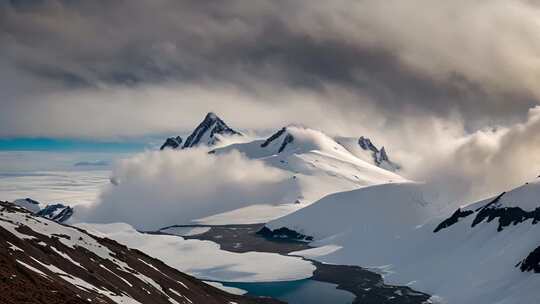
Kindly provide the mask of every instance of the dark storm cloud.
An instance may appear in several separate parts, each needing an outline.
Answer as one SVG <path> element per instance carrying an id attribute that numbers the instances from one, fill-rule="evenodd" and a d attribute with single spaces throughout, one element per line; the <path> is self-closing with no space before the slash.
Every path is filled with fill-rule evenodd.
<path id="1" fill-rule="evenodd" d="M 158 84 L 164 81 L 230 83 L 248 90 L 260 83 L 270 83 L 282 87 L 323 90 L 326 84 L 338 85 L 365 97 L 348 103 L 337 100 L 327 101 L 341 107 L 360 107 L 369 99 L 386 115 L 392 116 L 406 109 L 418 114 L 445 116 L 457 111 L 464 117 L 468 126 L 475 128 L 483 123 L 504 122 L 524 115 L 536 101 L 536 89 L 511 78 L 521 72 L 518 67 L 500 62 L 501 70 L 491 66 L 492 62 L 469 64 L 468 60 L 478 60 L 476 52 L 486 51 L 486 46 L 476 44 L 464 31 L 476 29 L 469 19 L 440 18 L 441 24 L 431 24 L 427 14 L 442 15 L 484 9 L 469 1 L 458 1 L 452 5 L 433 5 L 426 1 L 415 0 L 408 4 L 380 4 L 374 1 L 338 1 L 316 4 L 309 1 L 274 1 L 258 0 L 202 1 L 142 0 L 120 1 L 22 1 L 13 0 L 0 5 L 0 53 L 16 72 L 15 77 L 25 77 L 70 88 L 110 85 L 125 85 Z M 520 16 L 501 17 L 494 13 L 473 15 L 481 21 L 499 26 L 492 31 L 478 34 L 489 35 L 509 33 L 509 38 L 530 38 L 521 35 Z M 527 43 L 516 42 L 516 55 L 530 56 Z M 491 51 L 502 53 L 499 44 L 506 43 L 493 35 Z M 517 0 L 514 11 L 536 7 Z M 428 26 L 450 28 L 448 36 Z M 446 49 L 460 54 L 456 58 L 444 55 Z M 487 8 L 497 8 L 502 6 L 500 1 L 496 1 Z M 451 37 L 464 35 L 461 41 L 451 41 Z M 534 78 L 529 70 L 523 78 Z M 445 45 L 460 42 L 464 45 Z"/>
<path id="2" fill-rule="evenodd" d="M 350 136 L 368 135 L 387 147 L 392 156 L 404 165 L 404 175 L 411 178 L 433 181 L 462 196 L 493 193 L 520 183 L 537 175 L 539 150 L 538 135 L 540 116 L 538 107 L 540 70 L 540 10 L 536 1 L 516 0 L 410 0 L 406 1 L 352 0 L 317 1 L 307 0 L 207 0 L 93 0 L 13 0 L 0 2 L 0 136 L 91 137 L 95 138 L 188 132 L 207 111 L 215 111 L 234 127 L 242 129 L 275 129 L 292 122 L 305 124 L 335 134 Z"/>

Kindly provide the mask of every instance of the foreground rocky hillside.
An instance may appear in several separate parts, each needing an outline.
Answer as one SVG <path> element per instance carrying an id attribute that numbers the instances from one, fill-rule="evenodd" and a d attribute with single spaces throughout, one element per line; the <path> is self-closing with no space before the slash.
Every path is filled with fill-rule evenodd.
<path id="1" fill-rule="evenodd" d="M 6 304 L 33 303 L 111 303 L 141 304 L 216 303 L 280 303 L 271 299 L 251 298 L 229 294 L 210 286 L 163 263 L 137 250 L 131 249 L 111 240 L 90 235 L 83 230 L 59 224 L 53 221 L 34 215 L 25 209 L 7 202 L 0 202 L 0 303 Z"/>

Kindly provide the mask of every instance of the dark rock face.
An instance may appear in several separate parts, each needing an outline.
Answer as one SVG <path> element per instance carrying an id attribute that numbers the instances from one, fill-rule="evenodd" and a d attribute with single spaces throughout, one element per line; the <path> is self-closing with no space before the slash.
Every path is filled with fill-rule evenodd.
<path id="1" fill-rule="evenodd" d="M 196 146 L 201 144 L 201 140 L 204 135 L 208 133 L 209 142 L 202 144 L 214 145 L 218 139 L 214 136 L 218 134 L 223 135 L 243 135 L 236 131 L 231 128 L 220 118 L 215 114 L 210 111 L 203 120 L 186 140 L 182 148 L 188 148 Z"/>
<path id="2" fill-rule="evenodd" d="M 534 250 L 519 264 L 520 270 L 523 272 L 528 272 L 533 271 L 536 273 L 540 273 L 540 246 Z"/>
<path id="3" fill-rule="evenodd" d="M 160 150 L 164 150 L 166 148 L 176 149 L 182 145 L 183 139 L 179 136 L 175 137 L 172 137 L 168 138 L 165 142 L 160 148 Z"/>
<path id="4" fill-rule="evenodd" d="M 304 235 L 293 230 L 291 230 L 285 227 L 273 230 L 270 229 L 265 226 L 259 230 L 256 234 L 262 236 L 266 238 L 275 239 L 282 239 L 300 241 L 313 241 L 313 237 Z"/>
<path id="5" fill-rule="evenodd" d="M 288 144 L 293 142 L 294 141 L 294 137 L 290 134 L 287 134 L 287 135 L 284 139 L 281 145 L 279 151 L 278 149 L 278 153 L 280 153 L 285 149 Z"/>
<path id="6" fill-rule="evenodd" d="M 143 304 L 159 304 L 182 303 L 204 304 L 231 303 L 245 304 L 250 303 L 282 303 L 276 300 L 232 295 L 212 287 L 163 263 L 137 250 L 129 248 L 109 239 L 93 236 L 78 228 L 65 226 L 35 215 L 21 208 L 6 202 L 0 202 L 0 304 L 43 304 L 65 304 L 92 303 L 113 304 L 118 303 L 109 296 L 132 298 L 122 301 L 127 304 L 131 299 Z M 44 225 L 71 235 L 59 234 L 48 235 L 38 228 Z M 74 246 L 67 246 L 65 240 L 74 241 Z M 12 225 L 16 225 L 17 235 L 11 232 Z M 19 234 L 27 235 L 33 238 L 19 238 Z M 108 258 L 103 257 L 103 252 L 107 252 Z"/>
<path id="7" fill-rule="evenodd" d="M 68 220 L 74 214 L 74 210 L 72 207 L 66 206 L 62 204 L 54 204 L 52 205 L 48 205 L 44 208 L 38 212 L 37 211 L 36 215 L 44 217 L 60 223 L 62 223 Z"/>
<path id="8" fill-rule="evenodd" d="M 433 232 L 437 232 L 443 229 L 451 226 L 458 222 L 459 218 L 467 217 L 472 214 L 476 214 L 476 215 L 470 227 L 474 227 L 486 220 L 487 224 L 497 218 L 499 223 L 497 231 L 501 231 L 507 226 L 519 224 L 527 220 L 532 219 L 532 224 L 535 225 L 540 221 L 540 207 L 536 208 L 535 210 L 529 211 L 524 210 L 519 207 L 504 207 L 497 203 L 506 194 L 503 192 L 489 203 L 475 210 L 467 210 L 463 211 L 459 209 L 449 218 L 439 224 Z"/>
<path id="9" fill-rule="evenodd" d="M 281 153 L 286 148 L 288 144 L 293 142 L 294 140 L 294 136 L 290 134 L 287 134 L 286 135 L 287 129 L 286 126 L 275 133 L 267 139 L 261 145 L 262 149 L 268 146 L 269 144 L 278 139 L 283 135 L 286 134 L 285 136 L 278 150 L 278 153 Z"/>
<path id="10" fill-rule="evenodd" d="M 445 228 L 449 227 L 458 222 L 459 219 L 462 218 L 466 217 L 474 213 L 474 211 L 470 210 L 462 211 L 459 207 L 452 215 L 451 217 L 447 219 L 442 222 L 435 228 L 434 233 L 435 233 Z"/>
<path id="11" fill-rule="evenodd" d="M 499 225 L 497 230 L 502 232 L 503 228 L 511 224 L 516 225 L 529 219 L 533 219 L 532 224 L 537 224 L 540 219 L 540 207 L 532 211 L 526 211 L 518 207 L 501 207 L 497 205 L 498 201 L 505 195 L 505 191 L 491 202 L 476 210 L 477 215 L 472 224 L 472 228 L 487 219 L 488 223 L 497 218 L 499 219 Z"/>
<path id="12" fill-rule="evenodd" d="M 379 152 L 378 148 L 372 143 L 370 139 L 363 136 L 361 136 L 358 141 L 358 143 L 362 149 L 367 150 L 369 150 L 375 152 Z"/>
<path id="13" fill-rule="evenodd" d="M 377 166 L 381 166 L 385 162 L 389 165 L 396 170 L 400 170 L 400 166 L 390 160 L 384 147 L 383 147 L 379 150 L 372 142 L 370 139 L 363 136 L 361 136 L 358 141 L 359 146 L 364 150 L 373 152 L 372 153 L 373 161 Z"/>
<path id="14" fill-rule="evenodd" d="M 518 207 L 506 207 L 502 208 L 490 208 L 482 209 L 477 215 L 472 224 L 472 228 L 486 219 L 488 223 L 497 218 L 499 219 L 499 225 L 497 229 L 498 231 L 502 231 L 506 227 L 512 225 L 510 224 L 516 225 L 525 221 L 529 219 L 533 219 L 532 224 L 537 224 L 540 220 L 540 207 L 539 207 L 532 211 L 525 211 Z"/>
<path id="15" fill-rule="evenodd" d="M 507 193 L 505 192 L 503 192 L 490 202 L 487 204 L 481 207 L 476 209 L 475 211 L 480 211 L 493 206 L 498 203 L 501 198 Z"/>
<path id="16" fill-rule="evenodd" d="M 261 144 L 261 147 L 264 148 L 266 147 L 272 142 L 278 138 L 286 132 L 286 128 L 284 127 L 269 137 L 266 141 Z"/>

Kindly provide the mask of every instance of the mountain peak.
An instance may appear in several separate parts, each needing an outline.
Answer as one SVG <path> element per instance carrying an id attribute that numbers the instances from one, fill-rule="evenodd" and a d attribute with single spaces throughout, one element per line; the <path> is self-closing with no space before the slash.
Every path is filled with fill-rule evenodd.
<path id="1" fill-rule="evenodd" d="M 188 148 L 200 145 L 202 143 L 211 146 L 215 145 L 220 140 L 219 137 L 222 136 L 238 135 L 242 135 L 242 134 L 229 127 L 222 119 L 213 112 L 208 112 L 204 119 L 191 134 L 186 140 L 182 148 Z"/>
<path id="2" fill-rule="evenodd" d="M 396 171 L 400 169 L 400 166 L 394 163 L 390 160 L 386 151 L 384 147 L 379 150 L 373 143 L 369 138 L 362 136 L 358 140 L 358 144 L 363 150 L 370 151 L 372 154 L 373 160 L 376 165 L 384 168 L 391 171 Z"/>
<path id="3" fill-rule="evenodd" d="M 289 125 L 282 128 L 269 137 L 262 143 L 260 145 L 261 148 L 267 148 L 274 151 L 276 153 L 280 153 L 286 150 L 296 151 L 323 150 L 333 151 L 337 149 L 339 145 L 331 138 L 322 132 L 317 130 L 299 125 Z"/>
<path id="4" fill-rule="evenodd" d="M 204 120 L 206 121 L 207 120 L 222 120 L 213 112 L 208 112 Z"/>
<path id="5" fill-rule="evenodd" d="M 160 148 L 160 150 L 164 150 L 165 148 L 178 149 L 182 149 L 194 147 L 203 144 L 208 146 L 212 146 L 219 142 L 221 136 L 242 135 L 242 134 L 229 127 L 218 115 L 213 112 L 208 112 L 203 120 L 184 142 L 181 136 L 171 137 L 167 138 L 166 140 Z"/>

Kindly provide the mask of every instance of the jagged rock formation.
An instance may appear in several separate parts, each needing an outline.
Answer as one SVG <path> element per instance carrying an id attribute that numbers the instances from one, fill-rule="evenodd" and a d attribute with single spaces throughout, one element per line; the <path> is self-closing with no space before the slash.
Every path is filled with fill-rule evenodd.
<path id="1" fill-rule="evenodd" d="M 176 149 L 179 147 L 181 147 L 183 140 L 180 136 L 175 136 L 177 137 L 171 137 L 167 138 L 160 148 L 160 150 L 163 150 L 167 148 Z"/>
<path id="2" fill-rule="evenodd" d="M 167 148 L 176 149 L 184 149 L 202 145 L 206 145 L 210 147 L 216 145 L 221 139 L 219 137 L 236 135 L 241 136 L 241 133 L 231 128 L 219 117 L 215 113 L 211 112 L 206 115 L 204 119 L 187 138 L 182 146 L 182 139 L 180 136 L 168 138 L 161 147 L 160 150 Z"/>
<path id="3" fill-rule="evenodd" d="M 39 202 L 30 198 L 26 198 L 24 199 L 18 199 L 12 202 L 16 205 L 25 209 L 38 216 L 44 217 L 57 222 L 62 223 L 68 220 L 75 213 L 73 208 L 60 203 L 47 205 L 46 207 L 42 209 Z"/>
<path id="4" fill-rule="evenodd" d="M 524 222 L 527 220 L 532 219 L 531 224 L 536 225 L 540 220 L 540 207 L 538 207 L 533 210 L 528 211 L 516 206 L 505 206 L 498 203 L 507 192 L 504 192 L 485 205 L 473 210 L 467 210 L 463 211 L 459 209 L 449 218 L 443 221 L 433 232 L 437 232 L 445 228 L 447 228 L 457 223 L 459 218 L 466 217 L 473 214 L 477 214 L 472 222 L 471 227 L 474 227 L 485 221 L 488 223 L 498 218 L 498 224 L 497 231 L 501 231 L 506 227 L 519 224 Z"/>
<path id="5" fill-rule="evenodd" d="M 238 132 L 229 127 L 225 122 L 214 113 L 210 112 L 206 116 L 203 120 L 186 140 L 182 148 L 188 148 L 204 144 L 211 146 L 215 145 L 220 140 L 218 135 L 242 135 Z"/>
<path id="6" fill-rule="evenodd" d="M 270 239 L 284 239 L 298 241 L 313 241 L 313 237 L 304 235 L 288 228 L 284 227 L 272 230 L 265 226 L 259 230 L 256 234 Z"/>
<path id="7" fill-rule="evenodd" d="M 519 266 L 521 271 L 526 272 L 533 271 L 536 273 L 540 273 L 540 246 L 534 250 L 521 262 L 517 265 Z"/>
<path id="8" fill-rule="evenodd" d="M 37 212 L 36 215 L 41 216 L 60 223 L 66 222 L 67 220 L 71 218 L 74 213 L 74 209 L 72 207 L 66 206 L 62 204 L 51 204 L 53 205 L 48 205 L 44 208 Z"/>
<path id="9" fill-rule="evenodd" d="M 34 215 L 27 210 L 7 202 L 0 202 L 0 304 L 32 304 L 42 303 L 53 304 L 104 303 L 161 304 L 274 303 L 280 302 L 265 298 L 253 298 L 229 294 L 210 286 L 163 263 L 137 250 L 131 249 L 111 240 L 94 236 L 80 229 L 59 224 L 53 221 Z"/>
<path id="10" fill-rule="evenodd" d="M 459 207 L 452 215 L 452 216 L 440 223 L 434 230 L 435 233 L 443 229 L 451 226 L 458 222 L 460 218 L 463 218 L 468 216 L 474 213 L 474 211 L 470 210 L 462 211 Z"/>
<path id="11" fill-rule="evenodd" d="M 369 151 L 372 153 L 373 160 L 376 165 L 380 167 L 383 167 L 392 171 L 396 171 L 400 169 L 400 166 L 390 160 L 384 147 L 382 147 L 379 149 L 374 145 L 370 139 L 363 136 L 361 136 L 358 141 L 358 145 L 364 150 Z"/>
<path id="12" fill-rule="evenodd" d="M 277 153 L 280 153 L 284 151 L 288 144 L 293 142 L 294 140 L 295 139 L 293 135 L 287 132 L 288 131 L 287 127 L 284 127 L 272 135 L 263 142 L 260 146 L 261 148 L 265 148 L 267 147 L 274 142 L 279 139 L 284 135 L 283 139 L 280 144 Z"/>

